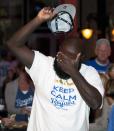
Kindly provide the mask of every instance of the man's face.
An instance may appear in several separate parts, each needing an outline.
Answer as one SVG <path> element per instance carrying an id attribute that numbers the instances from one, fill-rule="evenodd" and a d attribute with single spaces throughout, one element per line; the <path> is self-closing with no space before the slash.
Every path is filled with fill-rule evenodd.
<path id="1" fill-rule="evenodd" d="M 96 48 L 96 52 L 95 52 L 97 56 L 97 60 L 98 58 L 99 62 L 104 63 L 106 63 L 108 59 L 109 55 L 110 57 L 110 51 L 111 53 L 110 48 L 109 46 L 105 44 L 102 44 L 97 47 Z"/>
<path id="2" fill-rule="evenodd" d="M 78 47 L 76 49 L 76 44 L 75 46 L 76 42 L 75 44 L 71 43 L 65 43 L 67 42 L 63 43 L 64 44 L 60 45 L 59 52 L 61 52 L 69 58 L 71 59 L 69 60 L 75 60 L 77 56 L 78 52 L 79 54 Z M 71 77 L 66 73 L 63 71 L 62 70 L 60 67 L 58 61 L 57 63 L 57 59 L 55 59 L 54 66 L 54 68 L 58 76 L 63 79 L 67 79 Z"/>
<path id="3" fill-rule="evenodd" d="M 54 69 L 56 73 L 59 78 L 64 79 L 66 80 L 70 78 L 70 75 L 69 75 L 63 71 L 62 70 L 58 64 L 57 62 L 57 58 L 55 58 L 54 65 L 53 64 L 54 68 Z"/>
<path id="4" fill-rule="evenodd" d="M 61 52 L 68 57 L 73 60 L 75 60 L 77 56 L 78 52 L 79 54 L 78 47 L 76 48 L 75 44 L 71 43 L 63 43 L 60 47 L 59 51 Z"/>

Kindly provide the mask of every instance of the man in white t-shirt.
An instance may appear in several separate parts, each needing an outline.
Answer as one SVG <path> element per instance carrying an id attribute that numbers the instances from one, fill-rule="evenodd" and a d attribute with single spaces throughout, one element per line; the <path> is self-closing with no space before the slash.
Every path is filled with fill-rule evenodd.
<path id="1" fill-rule="evenodd" d="M 104 92 L 100 78 L 97 72 L 94 68 L 81 64 L 81 51 L 79 41 L 75 38 L 68 38 L 61 44 L 58 52 L 55 58 L 49 57 L 51 56 L 46 56 L 39 52 L 30 50 L 29 48 L 24 45 L 29 35 L 40 25 L 44 22 L 48 20 L 53 18 L 54 14 L 52 8 L 46 7 L 41 10 L 36 17 L 27 24 L 17 32 L 13 36 L 7 43 L 9 48 L 20 60 L 26 67 L 26 70 L 31 77 L 34 83 L 35 87 L 35 92 L 34 97 L 31 114 L 29 122 L 27 131 L 88 131 L 89 125 L 89 113 L 90 107 L 94 109 L 99 108 L 102 103 L 102 97 Z"/>

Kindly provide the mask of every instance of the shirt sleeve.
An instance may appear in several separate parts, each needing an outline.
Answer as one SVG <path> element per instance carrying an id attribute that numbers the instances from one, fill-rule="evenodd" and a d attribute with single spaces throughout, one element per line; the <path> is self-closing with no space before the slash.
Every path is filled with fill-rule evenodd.
<path id="1" fill-rule="evenodd" d="M 86 70 L 85 77 L 85 78 L 88 82 L 90 84 L 96 88 L 102 96 L 103 98 L 104 94 L 104 88 L 102 82 L 98 73 L 95 68 L 94 68 L 90 66 L 87 67 L 90 67 Z"/>
<path id="2" fill-rule="evenodd" d="M 46 56 L 38 51 L 34 51 L 35 54 L 34 57 L 32 65 L 30 69 L 26 67 L 25 68 L 26 72 L 29 74 L 32 79 L 34 83 L 41 81 L 42 78 L 43 80 L 43 76 L 44 78 L 46 74 L 48 69 L 49 69 L 50 65 L 50 61 L 53 59 L 50 57 Z"/>
<path id="3" fill-rule="evenodd" d="M 87 66 L 87 68 L 85 70 L 84 78 L 86 79 L 88 83 L 92 85 L 92 86 L 98 90 L 102 97 L 102 102 L 100 108 L 101 109 L 103 105 L 104 89 L 102 82 L 98 73 L 95 68 L 94 68 L 91 66 Z"/>

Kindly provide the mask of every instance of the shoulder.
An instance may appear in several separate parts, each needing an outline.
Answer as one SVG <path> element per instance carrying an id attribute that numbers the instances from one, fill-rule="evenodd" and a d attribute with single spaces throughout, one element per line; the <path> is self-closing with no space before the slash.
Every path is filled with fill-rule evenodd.
<path id="1" fill-rule="evenodd" d="M 86 81 L 92 85 L 97 89 L 98 89 L 101 95 L 103 96 L 104 94 L 104 90 L 101 79 L 100 80 L 100 76 L 98 72 L 94 67 L 82 64 L 81 70 L 80 71 L 82 75 L 86 80 Z"/>
<path id="2" fill-rule="evenodd" d="M 95 59 L 90 59 L 92 60 L 88 60 L 84 62 L 84 64 L 89 65 L 96 63 Z"/>
<path id="3" fill-rule="evenodd" d="M 7 90 L 15 90 L 18 86 L 18 78 L 16 79 L 15 80 L 8 83 L 7 82 L 6 89 Z"/>
<path id="4" fill-rule="evenodd" d="M 93 72 L 91 73 L 95 72 L 98 73 L 96 69 L 90 65 L 82 64 L 81 67 L 80 72 Z"/>
<path id="5" fill-rule="evenodd" d="M 11 86 L 15 84 L 18 84 L 18 78 L 12 81 L 7 84 L 8 85 L 10 86 L 11 84 Z"/>
<path id="6" fill-rule="evenodd" d="M 83 64 L 82 65 L 80 71 L 81 74 L 88 80 L 94 80 L 96 82 L 97 80 L 97 83 L 100 79 L 99 73 L 98 72 L 94 67 Z"/>
<path id="7" fill-rule="evenodd" d="M 27 73 L 31 75 L 32 76 L 30 77 L 35 76 L 36 72 L 40 72 L 38 73 L 41 74 L 51 67 L 52 67 L 54 60 L 54 58 L 50 56 L 47 56 L 38 51 L 34 51 L 34 55 L 35 53 L 34 57 L 33 62 L 30 69 L 29 70 L 26 66 L 25 69 L 27 72 Z"/>
<path id="8" fill-rule="evenodd" d="M 52 61 L 53 61 L 53 57 L 44 55 L 44 54 L 38 51 L 34 51 L 35 56 L 34 57 L 33 64 L 36 63 L 34 64 L 44 63 L 47 62 L 45 63 Z"/>

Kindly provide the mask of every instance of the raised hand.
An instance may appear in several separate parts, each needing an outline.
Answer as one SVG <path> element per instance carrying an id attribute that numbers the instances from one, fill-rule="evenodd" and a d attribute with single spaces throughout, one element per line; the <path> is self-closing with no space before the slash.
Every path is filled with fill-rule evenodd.
<path id="1" fill-rule="evenodd" d="M 78 53 L 75 59 L 72 59 L 61 52 L 58 52 L 57 57 L 56 55 L 58 63 L 60 67 L 63 71 L 71 76 L 72 76 L 73 73 L 77 71 L 78 71 L 79 65 L 81 54 L 82 53 Z"/>
<path id="2" fill-rule="evenodd" d="M 43 7 L 45 8 L 41 9 L 37 16 L 37 18 L 44 22 L 49 20 L 53 18 L 56 14 L 53 12 L 53 8 L 49 7 Z"/>

